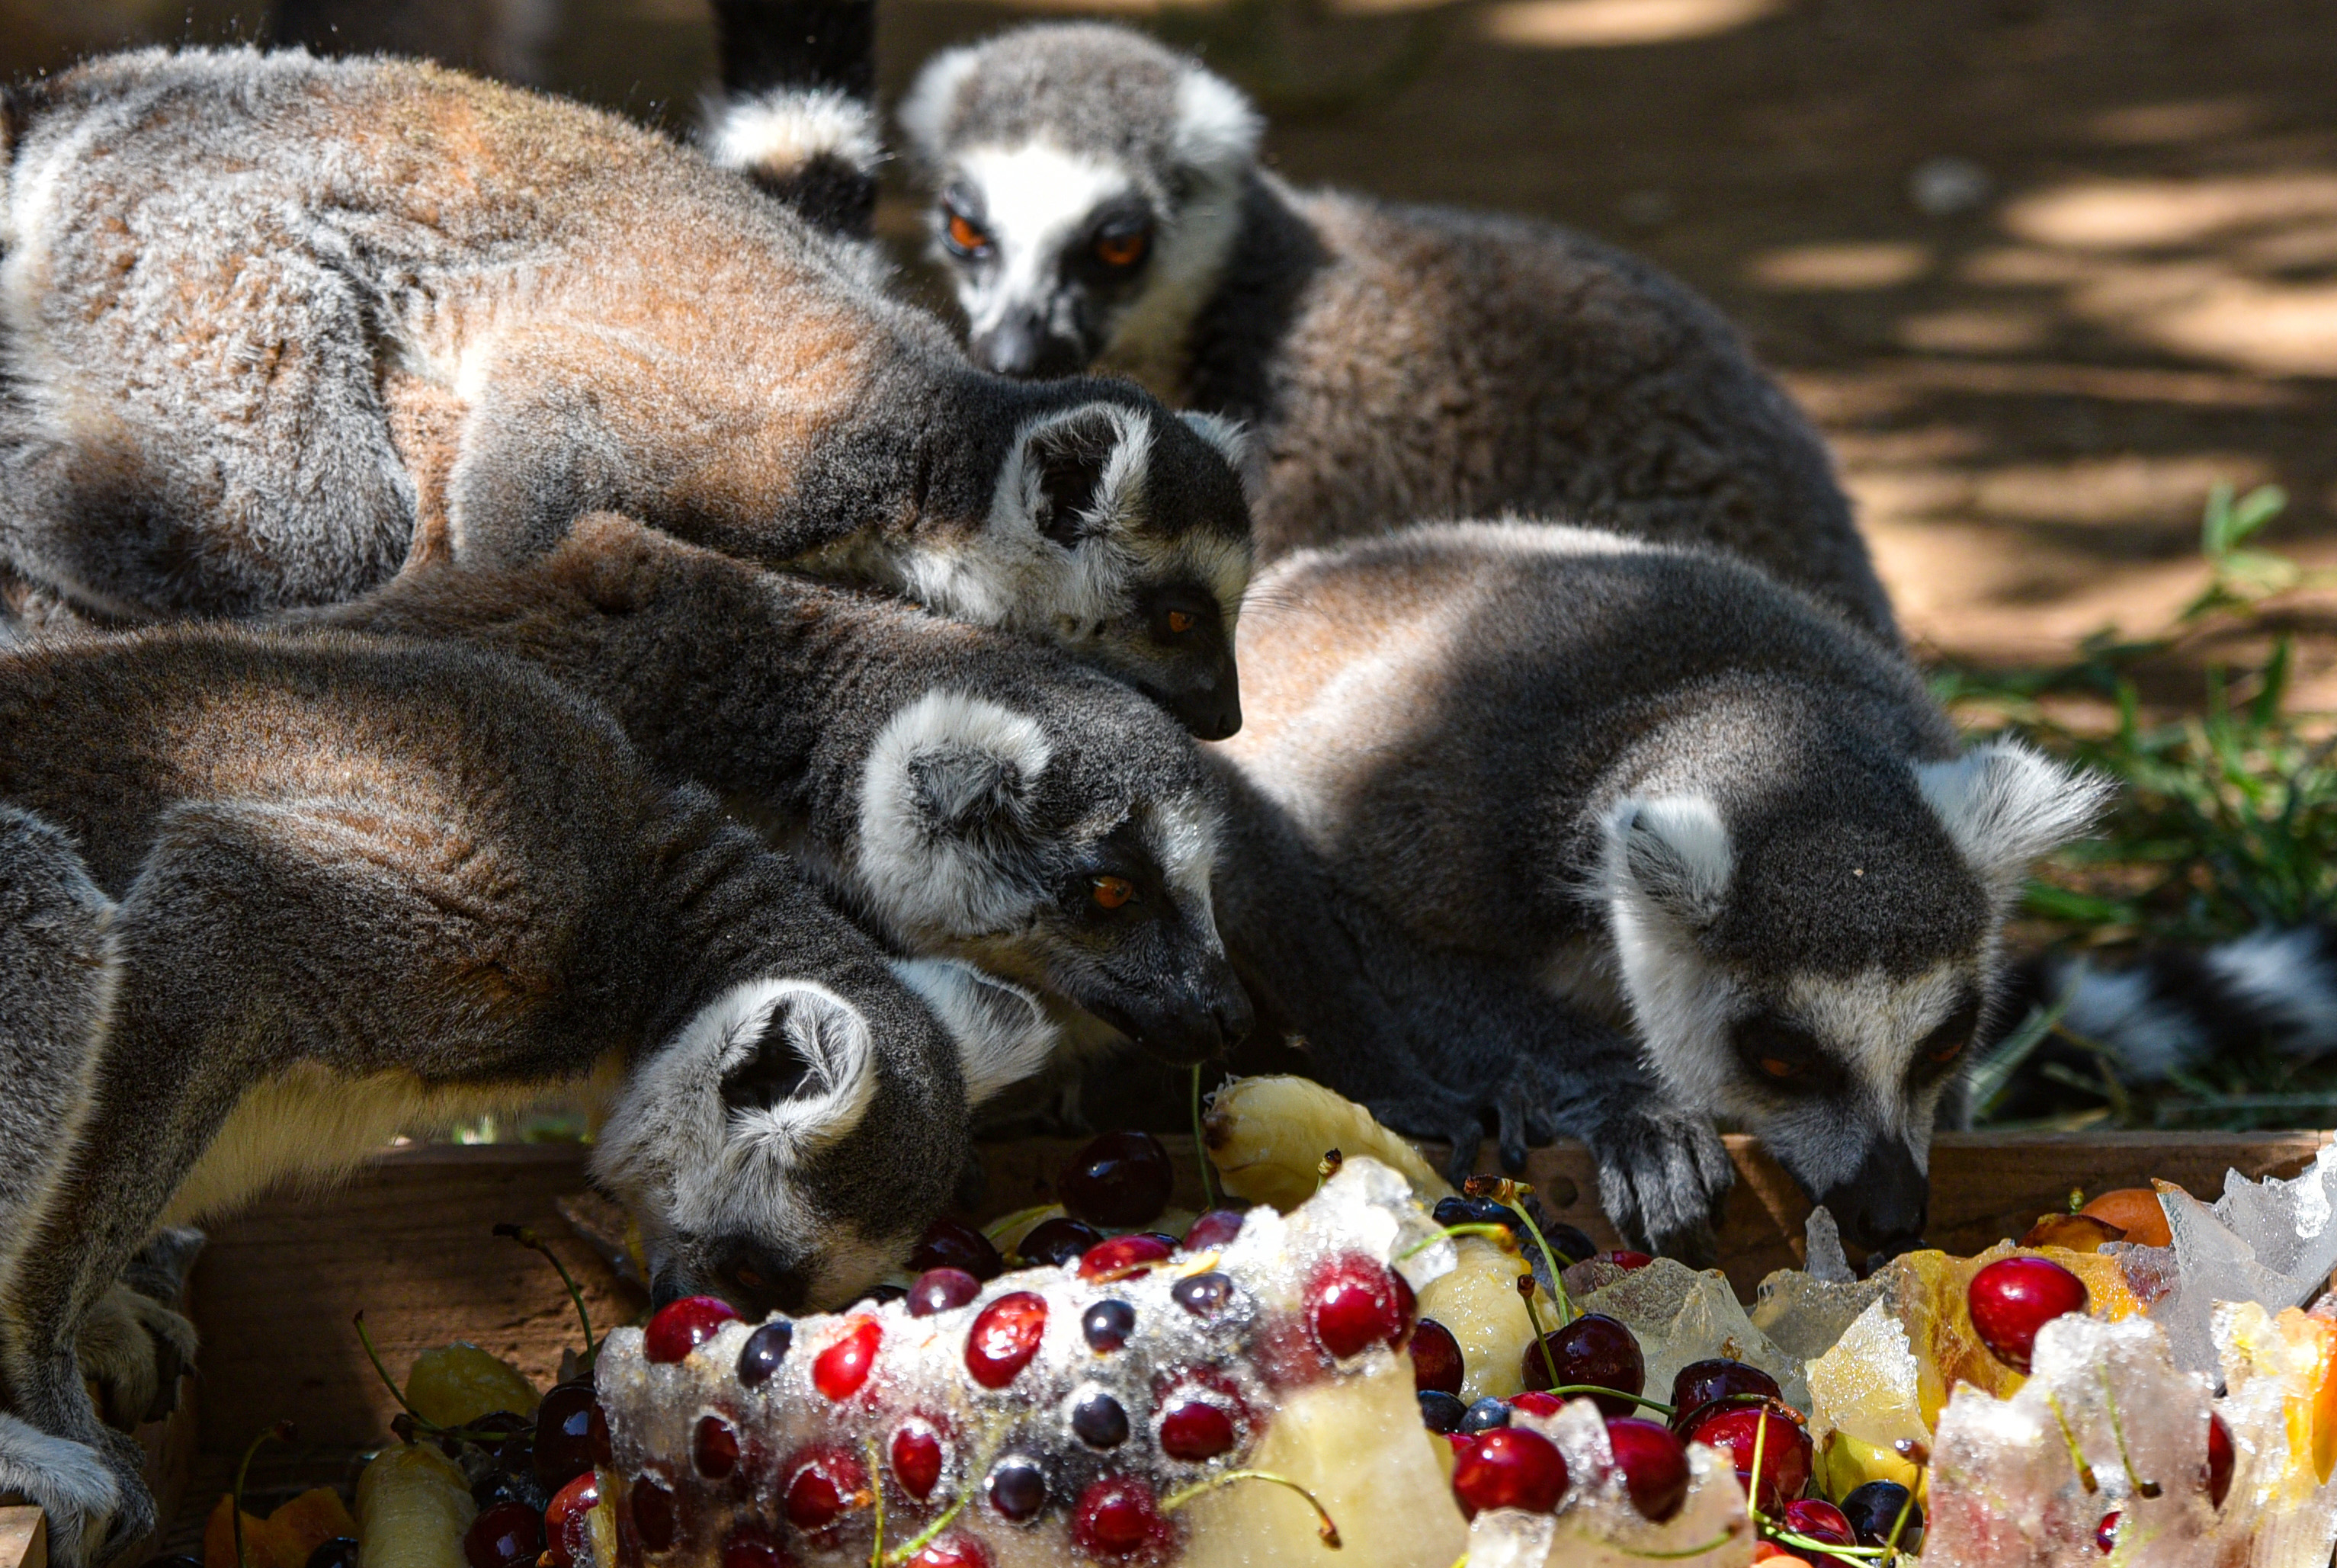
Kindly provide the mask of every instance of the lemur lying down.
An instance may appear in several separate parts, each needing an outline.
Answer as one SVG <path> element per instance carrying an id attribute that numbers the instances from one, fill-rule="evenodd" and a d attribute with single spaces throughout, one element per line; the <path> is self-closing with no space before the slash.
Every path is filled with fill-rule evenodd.
<path id="1" fill-rule="evenodd" d="M 951 615 L 1041 636 L 1137 685 L 1210 737 L 1238 727 L 1231 631 L 1248 568 L 1248 524 L 1230 428 L 1206 414 L 1179 418 L 1135 387 L 1090 379 L 1030 386 L 974 370 L 933 317 L 888 298 L 868 250 L 826 233 L 693 152 L 609 114 L 416 63 L 233 50 L 108 55 L 9 93 L 0 308 L 9 396 L 0 407 L 0 555 L 22 614 L 58 612 L 131 622 L 181 615 L 247 615 L 353 597 L 419 556 L 505 564 L 547 548 L 580 513 L 612 507 L 730 554 L 887 586 Z"/>
<path id="2" fill-rule="evenodd" d="M 559 545 L 539 561 L 501 571 L 416 570 L 366 599 L 298 616 L 301 622 L 471 643 L 533 664 L 603 705 L 654 764 L 709 788 L 797 852 L 810 873 L 899 952 L 964 958 L 1087 1013 L 1172 1063 L 1213 1057 L 1248 1033 L 1251 1012 L 1211 919 L 1210 871 L 1221 817 L 1217 784 L 1189 736 L 1143 698 L 1043 644 L 935 616 L 890 597 L 760 570 L 609 514 L 580 518 Z"/>
<path id="3" fill-rule="evenodd" d="M 1604 1206 L 1626 1234 L 1687 1257 L 1709 1251 L 1708 1219 L 1733 1175 L 1711 1128 L 1716 1117 L 1753 1130 L 1856 1244 L 1889 1252 L 1911 1245 L 1925 1225 L 1930 1138 L 1998 985 L 1999 929 L 2032 860 L 2088 825 L 2107 789 L 2008 740 L 1964 750 L 1910 662 L 1867 631 L 1735 558 L 1551 525 L 1435 525 L 1280 563 L 1254 588 L 1242 625 L 1251 720 L 1239 740 L 1215 750 L 1240 773 L 1215 887 L 1220 928 L 1267 1024 L 1307 1037 L 1326 1078 L 1362 1095 L 1393 1126 L 1475 1145 L 1481 1112 L 1498 1115 L 1505 1146 L 1555 1130 L 1585 1137 L 1599 1160 Z"/>
<path id="4" fill-rule="evenodd" d="M 893 960 L 701 789 L 663 786 L 602 712 L 529 669 L 478 652 L 328 634 L 292 637 L 184 628 L 60 643 L 0 655 L 0 849 L 9 884 L 44 876 L 55 936 L 0 980 L 6 1027 L 0 1099 L 16 1159 L 0 1193 L 0 1465 L 53 1509 L 62 1562 L 99 1562 L 152 1522 L 135 1443 L 100 1424 L 76 1367 L 76 1340 L 155 1227 L 221 1210 L 282 1180 L 345 1171 L 391 1137 L 570 1091 L 602 1108 L 592 1174 L 638 1218 L 659 1297 L 714 1290 L 752 1311 L 840 1303 L 879 1275 L 946 1204 L 969 1156 L 969 1107 L 1044 1063 L 1053 1035 L 1028 995 L 945 959 Z M 96 1454 L 110 1476 L 59 1462 L 60 1442 Z M 79 844 L 83 872 L 61 864 L 62 833 Z"/>

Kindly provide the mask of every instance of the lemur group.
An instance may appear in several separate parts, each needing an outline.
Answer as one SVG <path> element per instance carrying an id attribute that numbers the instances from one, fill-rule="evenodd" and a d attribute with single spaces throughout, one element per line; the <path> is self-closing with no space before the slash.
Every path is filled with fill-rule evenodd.
<path id="1" fill-rule="evenodd" d="M 344 1172 L 393 1137 L 565 1093 L 592 1107 L 593 1178 L 637 1218 L 660 1297 L 709 1290 L 757 1312 L 836 1305 L 891 1268 L 958 1190 L 985 1106 L 1071 1103 L 1077 1084 L 1142 1055 L 1179 1069 L 1269 1047 L 1462 1163 L 1566 1134 L 1589 1144 L 1607 1214 L 1638 1245 L 1705 1258 L 1733 1170 L 1715 1125 L 1752 1130 L 1858 1244 L 1888 1254 L 1922 1231 L 1929 1144 L 2000 997 L 2000 929 L 2034 858 L 2087 826 L 2104 789 L 2009 740 L 1964 744 L 1912 664 L 1820 438 L 1714 309 L 1647 262 L 1547 224 L 1295 189 L 1262 167 L 1254 105 L 1203 64 L 1117 26 L 1048 24 L 932 60 L 896 116 L 968 331 L 911 305 L 865 226 L 879 124 L 851 94 L 798 86 L 736 98 L 695 145 L 566 101 L 411 62 L 236 50 L 118 54 L 9 93 L 0 266 L 0 1485 L 48 1504 L 72 1568 L 152 1523 L 128 1425 L 192 1330 L 138 1289 L 142 1248 L 272 1185 Z"/>

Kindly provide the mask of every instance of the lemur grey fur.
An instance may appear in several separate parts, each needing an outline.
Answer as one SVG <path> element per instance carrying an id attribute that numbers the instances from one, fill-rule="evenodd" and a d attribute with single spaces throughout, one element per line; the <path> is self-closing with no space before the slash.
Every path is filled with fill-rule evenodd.
<path id="1" fill-rule="evenodd" d="M 1480 1107 L 1498 1111 L 1508 1143 L 1519 1124 L 1582 1135 L 1599 1154 L 1605 1209 L 1626 1232 L 1688 1256 L 1710 1250 L 1706 1220 L 1731 1178 L 1709 1124 L 1720 1118 L 1751 1129 L 1857 1244 L 1887 1253 L 1912 1245 L 1925 1223 L 1931 1133 L 1997 986 L 1999 929 L 2032 860 L 2088 823 L 2107 789 L 2008 740 L 1965 750 L 1912 667 L 1892 646 L 1733 556 L 1549 525 L 1433 525 L 1282 562 L 1255 587 L 1241 626 L 1251 721 L 1224 755 L 1269 811 L 1236 797 L 1230 846 L 1215 883 L 1220 928 L 1267 1022 L 1306 1035 L 1336 1083 L 1347 1039 L 1415 1041 L 1413 1080 L 1387 1049 L 1362 1068 L 1374 1105 L 1403 1129 L 1466 1137 Z M 1329 867 L 1310 887 L 1275 854 L 1276 830 Z"/>
<path id="2" fill-rule="evenodd" d="M 109 55 L 13 93 L 0 297 L 7 381 L 0 409 L 0 562 L 22 582 L 18 597 L 118 621 L 257 612 L 350 598 L 434 554 L 486 565 L 541 552 L 581 513 L 607 505 L 733 555 L 881 584 L 949 614 L 1040 635 L 1138 685 L 1208 736 L 1239 723 L 1230 638 L 1250 548 L 1230 429 L 1203 416 L 1179 419 L 1136 387 L 1097 380 L 1032 387 L 973 370 L 936 320 L 885 296 L 862 247 L 835 239 L 689 151 L 600 112 L 414 63 L 231 50 Z"/>
<path id="3" fill-rule="evenodd" d="M 1221 814 L 1216 782 L 1188 735 L 1137 693 L 1037 642 L 939 618 L 891 598 L 759 570 L 608 514 L 583 517 L 542 561 L 502 572 L 415 571 L 366 599 L 312 613 L 316 622 L 351 629 L 472 643 L 532 663 L 604 706 L 659 768 L 711 788 L 787 845 L 831 894 L 899 952 L 961 957 L 1095 1016 L 1166 1061 L 1187 1063 L 1217 1055 L 1248 1032 L 1250 1011 L 1213 924 L 1209 887 Z"/>
<path id="4" fill-rule="evenodd" d="M 875 103 L 875 0 L 712 0 L 722 91 L 706 103 L 703 143 L 713 162 L 743 175 L 820 228 L 864 240 L 872 234 L 884 142 Z"/>
<path id="5" fill-rule="evenodd" d="M 1260 560 L 1422 519 L 1510 514 L 1595 524 L 1653 540 L 1726 546 L 1823 594 L 1888 638 L 1894 621 L 1819 437 L 1712 307 L 1652 265 L 1574 232 L 1520 219 L 1384 202 L 1337 191 L 1296 191 L 1257 166 L 1261 119 L 1233 85 L 1137 33 L 1105 24 L 1036 24 L 934 57 L 900 108 L 900 124 L 936 191 L 934 252 L 954 278 L 977 361 L 1013 375 L 1059 375 L 1093 366 L 1134 376 L 1172 401 L 1244 421 L 1259 441 L 1256 514 Z"/>
<path id="6" fill-rule="evenodd" d="M 73 838 L 103 907 L 102 945 L 83 920 L 54 945 L 69 969 L 27 1011 L 39 1032 L 11 1040 L 41 1109 L 10 1089 L 0 1100 L 37 1123 L 15 1166 L 33 1173 L 0 1260 L 0 1404 L 18 1424 L 97 1453 L 111 1473 L 115 1505 L 94 1510 L 84 1471 L 67 1465 L 38 1497 L 57 1508 L 65 1563 L 99 1562 L 152 1524 L 136 1445 L 98 1421 L 75 1366 L 76 1338 L 155 1226 L 221 1210 L 280 1180 L 325 1178 L 357 1164 L 395 1133 L 569 1091 L 603 1108 L 592 1171 L 641 1224 L 657 1297 L 719 1291 L 751 1312 L 843 1301 L 884 1271 L 948 1200 L 969 1156 L 969 1106 L 1044 1062 L 1053 1039 L 1032 997 L 949 960 L 892 960 L 701 789 L 659 785 L 609 718 L 536 671 L 466 649 L 183 627 L 33 647 L 0 658 L 0 799 Z M 0 1466 L 44 1464 L 9 1447 Z"/>

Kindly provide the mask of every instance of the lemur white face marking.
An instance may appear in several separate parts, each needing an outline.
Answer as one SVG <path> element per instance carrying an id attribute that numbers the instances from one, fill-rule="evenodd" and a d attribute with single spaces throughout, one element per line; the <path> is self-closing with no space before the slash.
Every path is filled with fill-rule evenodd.
<path id="1" fill-rule="evenodd" d="M 1039 142 L 1013 148 L 984 146 L 963 150 L 954 157 L 959 178 L 979 201 L 979 227 L 986 240 L 987 266 L 954 268 L 959 299 L 968 318 L 969 337 L 980 341 L 995 336 L 1015 312 L 1028 313 L 1041 331 L 1075 342 L 1081 337 L 1073 299 L 1056 286 L 1066 249 L 1085 242 L 1091 220 L 1108 201 L 1141 204 L 1126 171 L 1094 158 Z M 950 234 L 944 219 L 944 244 Z"/>
<path id="2" fill-rule="evenodd" d="M 704 1007 L 667 1045 L 640 1061 L 618 1095 L 592 1156 L 593 1177 L 622 1199 L 642 1224 L 652 1275 L 676 1280 L 684 1291 L 710 1289 L 728 1249 L 743 1241 L 808 1279 L 826 1279 L 836 1273 L 838 1259 L 873 1247 L 891 1257 L 896 1238 L 864 1238 L 823 1208 L 797 1177 L 807 1160 L 856 1130 L 876 1092 L 875 1044 L 866 1018 L 850 1003 L 816 981 L 774 977 L 738 985 Z"/>

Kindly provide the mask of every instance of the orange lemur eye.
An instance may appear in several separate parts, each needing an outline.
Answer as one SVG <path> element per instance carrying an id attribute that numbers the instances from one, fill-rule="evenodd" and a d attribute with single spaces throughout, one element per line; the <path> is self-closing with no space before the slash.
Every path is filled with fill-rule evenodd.
<path id="1" fill-rule="evenodd" d="M 960 251 L 969 253 L 979 251 L 989 244 L 988 235 L 962 214 L 952 211 L 948 217 L 945 232 L 950 244 Z"/>
<path id="2" fill-rule="evenodd" d="M 1925 1059 L 1933 1064 L 1943 1065 L 1952 1063 L 1960 1057 L 1964 1049 L 1964 1041 L 1957 1039 L 1936 1045 L 1925 1053 Z"/>
<path id="3" fill-rule="evenodd" d="M 1168 628 L 1172 633 L 1183 633 L 1191 631 L 1196 623 L 1196 618 L 1192 613 L 1183 611 L 1170 610 L 1166 618 Z"/>
<path id="4" fill-rule="evenodd" d="M 1117 876 L 1100 875 L 1090 877 L 1091 896 L 1095 903 L 1105 909 L 1117 909 L 1128 904 L 1136 896 L 1136 889 L 1131 882 Z"/>
<path id="5" fill-rule="evenodd" d="M 1759 1060 L 1759 1065 L 1764 1073 L 1775 1079 L 1787 1080 L 1798 1075 L 1803 1070 L 1801 1065 L 1777 1057 L 1764 1057 Z"/>
<path id="6" fill-rule="evenodd" d="M 1128 268 L 1143 259 L 1149 245 L 1148 236 L 1140 230 L 1102 234 L 1093 243 L 1093 253 L 1100 261 L 1113 268 Z"/>

